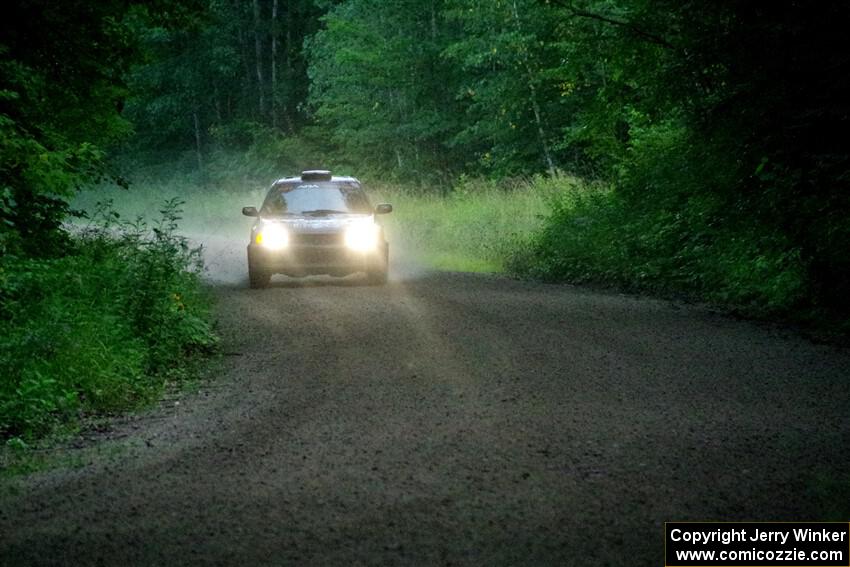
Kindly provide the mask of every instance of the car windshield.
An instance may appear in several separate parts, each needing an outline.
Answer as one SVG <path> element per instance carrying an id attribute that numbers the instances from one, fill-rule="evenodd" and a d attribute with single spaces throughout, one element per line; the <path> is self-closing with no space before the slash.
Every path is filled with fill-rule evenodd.
<path id="1" fill-rule="evenodd" d="M 371 207 L 365 193 L 359 185 L 345 183 L 323 182 L 281 183 L 273 187 L 268 194 L 262 207 L 261 213 L 267 215 L 306 214 L 320 215 L 340 213 L 345 214 L 371 214 Z"/>

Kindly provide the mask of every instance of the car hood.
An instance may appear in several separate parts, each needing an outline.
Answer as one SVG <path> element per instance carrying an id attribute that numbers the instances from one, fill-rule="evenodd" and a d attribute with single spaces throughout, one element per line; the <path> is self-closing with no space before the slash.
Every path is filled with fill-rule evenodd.
<path id="1" fill-rule="evenodd" d="M 317 217 L 305 216 L 261 219 L 256 226 L 258 227 L 264 224 L 277 224 L 284 226 L 292 232 L 303 233 L 325 233 L 342 231 L 350 225 L 374 222 L 374 216 L 370 214 L 340 214 Z"/>

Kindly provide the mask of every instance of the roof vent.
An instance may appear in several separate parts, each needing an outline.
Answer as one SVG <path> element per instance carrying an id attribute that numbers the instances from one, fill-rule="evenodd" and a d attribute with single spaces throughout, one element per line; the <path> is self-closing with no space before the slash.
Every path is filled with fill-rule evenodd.
<path id="1" fill-rule="evenodd" d="M 307 171 L 302 171 L 301 176 L 302 181 L 328 181 L 332 180 L 332 175 L 330 171 L 326 170 L 305 170 Z"/>

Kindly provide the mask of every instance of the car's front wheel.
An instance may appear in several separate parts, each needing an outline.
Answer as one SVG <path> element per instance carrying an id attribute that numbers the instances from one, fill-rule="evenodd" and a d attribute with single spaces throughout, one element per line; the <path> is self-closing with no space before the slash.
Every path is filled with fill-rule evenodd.
<path id="1" fill-rule="evenodd" d="M 383 269 L 369 271 L 367 274 L 367 280 L 370 285 L 383 285 L 387 283 L 388 279 L 388 270 L 385 266 Z"/>
<path id="2" fill-rule="evenodd" d="M 367 271 L 367 281 L 369 285 L 383 285 L 387 283 L 388 279 L 388 246 L 385 250 L 382 261 Z"/>
<path id="3" fill-rule="evenodd" d="M 255 289 L 266 288 L 270 282 L 271 274 L 255 266 L 250 261 L 248 266 L 249 284 L 250 288 Z"/>

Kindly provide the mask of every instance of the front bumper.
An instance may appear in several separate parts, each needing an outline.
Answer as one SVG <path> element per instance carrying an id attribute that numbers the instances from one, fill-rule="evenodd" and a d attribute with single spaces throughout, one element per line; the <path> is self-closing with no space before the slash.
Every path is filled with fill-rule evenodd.
<path id="1" fill-rule="evenodd" d="M 388 244 L 382 241 L 375 250 L 365 252 L 353 251 L 342 245 L 293 245 L 281 250 L 271 250 L 255 243 L 249 244 L 247 248 L 249 263 L 252 269 L 272 274 L 278 273 L 293 276 L 326 274 L 340 276 L 358 272 L 369 272 L 385 269 L 388 258 Z"/>

